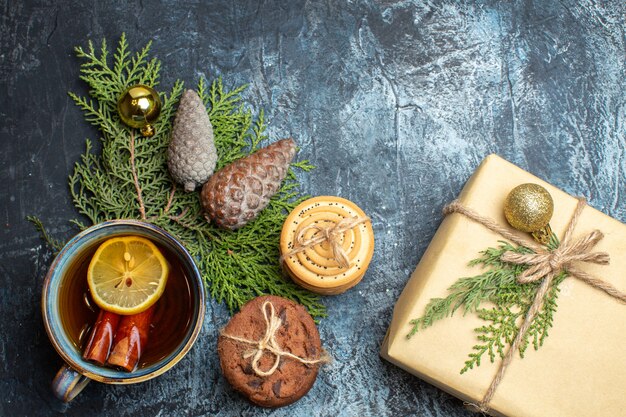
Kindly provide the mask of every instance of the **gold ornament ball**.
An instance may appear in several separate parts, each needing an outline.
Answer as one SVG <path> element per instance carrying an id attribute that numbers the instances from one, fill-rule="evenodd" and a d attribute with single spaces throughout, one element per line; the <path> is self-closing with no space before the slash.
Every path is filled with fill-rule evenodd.
<path id="1" fill-rule="evenodd" d="M 505 201 L 504 208 L 504 213 L 507 220 L 512 227 L 523 232 L 535 232 L 545 227 L 549 222 L 553 214 L 553 201 L 551 196 L 545 188 L 539 185 L 530 183 L 526 183 L 516 187 L 510 192 Z"/>
<path id="2" fill-rule="evenodd" d="M 121 95 L 117 103 L 117 107 L 119 115 L 124 124 L 130 126 L 128 127 L 141 129 L 142 135 L 147 136 L 153 136 L 155 132 L 154 128 L 152 124 L 157 120 L 160 114 L 162 105 L 158 93 L 150 87 L 145 85 L 135 85 L 126 89 Z"/>

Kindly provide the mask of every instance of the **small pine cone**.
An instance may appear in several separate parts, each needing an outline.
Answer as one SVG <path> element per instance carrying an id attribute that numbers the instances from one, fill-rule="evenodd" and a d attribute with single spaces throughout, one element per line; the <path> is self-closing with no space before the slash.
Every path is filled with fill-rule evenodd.
<path id="1" fill-rule="evenodd" d="M 196 187 L 205 183 L 214 171 L 217 160 L 217 153 L 214 141 L 212 126 L 203 102 L 196 92 L 192 90 L 186 90 L 181 98 L 174 122 L 171 139 L 168 149 L 168 167 L 171 175 L 176 182 L 182 184 L 187 192 L 193 191 Z"/>
<path id="2" fill-rule="evenodd" d="M 296 144 L 292 138 L 278 141 L 244 158 L 238 160 L 216 172 L 203 187 L 201 195 L 201 201 L 204 208 L 213 222 L 223 228 L 234 230 L 239 229 L 257 216 L 268 204 L 272 196 L 279 190 L 280 186 L 288 171 L 289 166 L 296 152 Z"/>

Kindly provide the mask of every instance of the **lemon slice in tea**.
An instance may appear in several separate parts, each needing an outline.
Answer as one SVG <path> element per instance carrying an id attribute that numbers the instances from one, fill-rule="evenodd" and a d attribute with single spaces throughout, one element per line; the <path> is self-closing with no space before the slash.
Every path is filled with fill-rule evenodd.
<path id="1" fill-rule="evenodd" d="M 93 256 L 89 265 L 87 274 L 89 289 L 94 300 L 99 307 L 105 310 L 119 314 L 126 315 L 136 314 L 146 310 L 156 302 L 163 293 L 169 272 L 168 264 L 165 258 L 156 246 L 149 240 L 135 236 L 111 238 L 102 243 Z"/>

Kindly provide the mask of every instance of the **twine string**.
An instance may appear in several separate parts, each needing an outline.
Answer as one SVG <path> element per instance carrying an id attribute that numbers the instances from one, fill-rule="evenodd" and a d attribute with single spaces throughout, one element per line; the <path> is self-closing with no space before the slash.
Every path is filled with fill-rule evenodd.
<path id="1" fill-rule="evenodd" d="M 517 279 L 520 284 L 540 282 L 532 303 L 526 314 L 513 342 L 508 349 L 499 366 L 498 370 L 482 400 L 479 404 L 469 404 L 477 411 L 485 414 L 489 413 L 489 405 L 507 369 L 533 321 L 543 306 L 546 295 L 550 288 L 555 277 L 562 272 L 580 280 L 593 287 L 603 291 L 619 301 L 626 303 L 626 293 L 621 292 L 609 283 L 594 277 L 572 264 L 576 262 L 586 262 L 604 265 L 609 264 L 609 255 L 605 252 L 590 252 L 604 236 L 599 230 L 595 230 L 588 234 L 574 241 L 572 236 L 579 218 L 586 204 L 585 199 L 579 198 L 575 211 L 569 222 L 560 245 L 551 252 L 534 242 L 527 242 L 506 228 L 466 207 L 456 200 L 444 208 L 444 214 L 459 213 L 471 219 L 519 245 L 531 248 L 536 253 L 522 254 L 511 251 L 506 252 L 501 256 L 501 261 L 517 264 L 530 265 Z"/>
<path id="2" fill-rule="evenodd" d="M 326 242 L 330 245 L 333 256 L 339 267 L 345 269 L 350 267 L 350 260 L 342 245 L 341 234 L 371 220 L 367 216 L 361 217 L 354 217 L 346 217 L 332 226 L 328 227 L 321 227 L 314 223 L 303 228 L 296 235 L 294 241 L 294 248 L 280 258 L 281 265 L 287 258 L 302 252 L 316 245 Z M 309 240 L 304 237 L 309 230 L 315 230 L 316 232 Z"/>
<path id="3" fill-rule="evenodd" d="M 220 335 L 229 339 L 253 346 L 255 347 L 242 355 L 244 359 L 253 357 L 251 365 L 253 370 L 258 376 L 263 377 L 270 376 L 278 369 L 282 357 L 290 358 L 304 364 L 309 365 L 321 363 L 329 363 L 331 359 L 329 355 L 323 350 L 320 359 L 313 359 L 303 358 L 282 349 L 276 339 L 276 334 L 282 325 L 282 320 L 276 314 L 273 304 L 269 301 L 265 301 L 261 307 L 266 327 L 265 333 L 261 339 L 256 341 L 229 334 L 222 329 Z M 275 359 L 271 368 L 265 371 L 260 368 L 260 360 L 265 352 L 269 352 L 274 355 Z"/>

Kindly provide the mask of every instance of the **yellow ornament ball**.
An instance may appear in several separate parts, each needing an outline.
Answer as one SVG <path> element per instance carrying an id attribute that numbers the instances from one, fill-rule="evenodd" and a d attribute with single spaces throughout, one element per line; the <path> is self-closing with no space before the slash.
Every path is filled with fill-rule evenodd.
<path id="1" fill-rule="evenodd" d="M 547 226 L 553 214 L 553 201 L 551 196 L 545 188 L 537 184 L 527 183 L 516 187 L 510 192 L 505 201 L 504 208 L 504 213 L 507 220 L 512 227 L 523 232 L 536 232 Z"/>
<path id="2" fill-rule="evenodd" d="M 142 129 L 141 130 L 143 136 L 152 136 L 156 133 L 153 124 L 158 118 L 160 114 L 162 105 L 158 93 L 150 87 L 145 85 L 135 85 L 128 88 L 123 92 L 118 100 L 117 105 L 118 112 L 122 122 L 132 128 Z"/>

